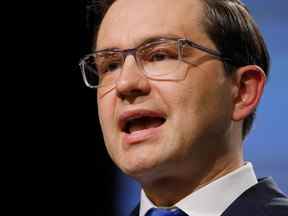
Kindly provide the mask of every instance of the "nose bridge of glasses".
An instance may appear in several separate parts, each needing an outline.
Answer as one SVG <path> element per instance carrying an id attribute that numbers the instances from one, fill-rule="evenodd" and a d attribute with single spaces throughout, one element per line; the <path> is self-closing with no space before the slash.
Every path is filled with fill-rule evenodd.
<path id="1" fill-rule="evenodd" d="M 136 66 L 138 66 L 138 62 L 139 63 L 136 55 L 137 51 L 137 48 L 132 48 L 134 49 L 127 49 L 122 51 L 123 59 L 123 67 L 125 67 L 125 64 L 128 59 L 128 64 L 131 64 L 131 62 L 133 59 L 134 58 L 134 59 Z M 128 58 L 128 56 L 134 57 L 132 59 L 130 58 Z"/>
<path id="2" fill-rule="evenodd" d="M 149 91 L 149 87 L 148 82 L 144 79 L 142 78 L 146 76 L 143 76 L 142 72 L 139 72 L 140 70 L 137 59 L 136 55 L 137 51 L 137 49 L 129 49 L 125 50 L 122 50 L 123 64 L 120 72 L 117 77 L 114 81 L 116 85 L 116 88 L 119 94 L 124 95 L 137 95 L 141 92 L 143 93 Z"/>
<path id="3" fill-rule="evenodd" d="M 131 49 L 127 49 L 122 51 L 124 62 L 126 58 L 130 55 L 132 55 L 135 59 L 136 61 L 137 59 L 136 60 L 136 55 L 137 49 L 135 48 Z"/>

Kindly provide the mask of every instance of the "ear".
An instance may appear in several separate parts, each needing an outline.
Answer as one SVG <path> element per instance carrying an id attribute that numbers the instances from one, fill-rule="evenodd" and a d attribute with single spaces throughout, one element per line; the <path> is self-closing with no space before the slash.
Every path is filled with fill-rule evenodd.
<path id="1" fill-rule="evenodd" d="M 233 92 L 234 94 L 234 109 L 232 117 L 233 121 L 239 121 L 244 119 L 255 110 L 263 93 L 265 82 L 266 84 L 266 76 L 263 70 L 259 66 L 253 65 L 250 65 L 239 68 L 235 74 L 235 87 Z"/>

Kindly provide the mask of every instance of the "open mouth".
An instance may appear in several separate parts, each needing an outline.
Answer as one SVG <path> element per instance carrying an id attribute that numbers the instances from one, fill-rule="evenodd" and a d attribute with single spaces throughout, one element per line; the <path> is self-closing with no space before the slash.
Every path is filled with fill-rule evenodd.
<path id="1" fill-rule="evenodd" d="M 141 117 L 136 119 L 128 120 L 123 129 L 124 132 L 130 134 L 134 132 L 143 130 L 147 129 L 160 127 L 166 120 L 164 118 L 158 117 L 151 117 L 145 116 L 147 117 Z"/>
<path id="2" fill-rule="evenodd" d="M 125 114 L 120 117 L 120 127 L 123 132 L 127 134 L 132 134 L 132 133 L 140 131 L 159 127 L 165 123 L 166 119 L 163 114 L 152 112 L 135 112 L 133 113 L 129 113 Z"/>

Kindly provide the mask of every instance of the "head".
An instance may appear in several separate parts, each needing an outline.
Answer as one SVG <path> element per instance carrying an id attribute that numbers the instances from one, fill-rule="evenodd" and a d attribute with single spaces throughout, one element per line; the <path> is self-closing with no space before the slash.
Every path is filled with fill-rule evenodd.
<path id="1" fill-rule="evenodd" d="M 186 170 L 195 171 L 213 165 L 216 161 L 241 160 L 242 152 L 241 142 L 250 130 L 258 103 L 263 90 L 269 67 L 269 57 L 263 40 L 249 12 L 241 2 L 236 0 L 184 0 L 176 4 L 174 0 L 148 0 L 144 1 L 122 0 L 108 2 L 107 10 L 103 9 L 105 15 L 97 32 L 95 42 L 96 50 L 111 48 L 128 49 L 136 47 L 147 39 L 159 36 L 164 37 L 171 37 L 188 38 L 200 45 L 216 51 L 229 58 L 229 61 L 225 61 L 198 50 L 193 51 L 193 64 L 188 64 L 175 73 L 185 72 L 185 78 L 177 81 L 148 79 L 141 73 L 133 56 L 127 56 L 120 74 L 113 86 L 98 88 L 97 95 L 100 121 L 108 151 L 115 163 L 126 173 L 144 182 L 150 179 L 180 174 L 185 175 Z M 126 134 L 119 126 L 119 120 L 132 115 L 148 115 L 150 120 L 146 119 L 131 126 L 130 130 L 136 132 L 132 135 Z M 143 128 L 148 128 L 148 132 L 142 133 Z M 182 166 L 181 170 L 176 168 Z"/>

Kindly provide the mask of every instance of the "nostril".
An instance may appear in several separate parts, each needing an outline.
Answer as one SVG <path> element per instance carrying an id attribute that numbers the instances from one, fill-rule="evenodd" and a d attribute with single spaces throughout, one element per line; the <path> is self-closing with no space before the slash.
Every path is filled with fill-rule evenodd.
<path id="1" fill-rule="evenodd" d="M 139 77 L 134 77 L 134 79 L 132 74 L 131 77 L 123 77 L 123 75 L 120 75 L 119 79 L 116 82 L 116 88 L 117 96 L 121 98 L 121 99 L 130 98 L 130 99 L 133 98 L 140 96 L 144 96 L 149 94 L 151 90 L 151 87 L 149 81 L 144 77 L 145 78 Z M 138 72 L 133 72 L 136 73 Z"/>
<path id="2" fill-rule="evenodd" d="M 131 102 L 129 103 L 133 103 L 137 97 L 144 96 L 148 94 L 140 90 L 134 89 L 130 91 L 124 91 L 126 92 L 121 91 L 117 91 L 117 96 L 123 100 L 125 99 L 129 101 Z"/>

